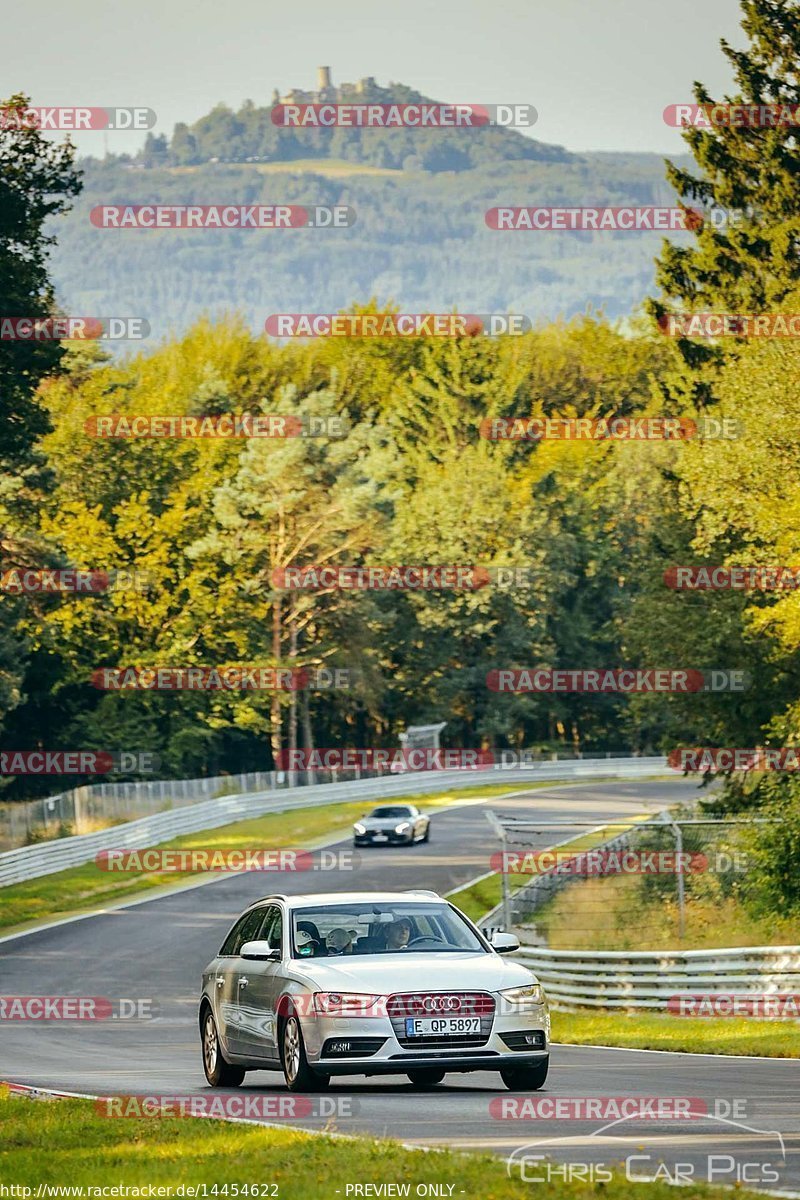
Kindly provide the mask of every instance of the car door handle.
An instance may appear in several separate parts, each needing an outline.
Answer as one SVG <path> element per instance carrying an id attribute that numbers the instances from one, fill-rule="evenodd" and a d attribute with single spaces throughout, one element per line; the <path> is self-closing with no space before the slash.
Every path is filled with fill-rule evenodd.
<path id="1" fill-rule="evenodd" d="M 248 985 L 249 981 L 247 977 L 240 977 L 238 981 L 238 986 L 240 989 Z"/>
<path id="2" fill-rule="evenodd" d="M 225 981 L 223 976 L 217 976 L 215 981 L 218 988 L 223 987 Z"/>

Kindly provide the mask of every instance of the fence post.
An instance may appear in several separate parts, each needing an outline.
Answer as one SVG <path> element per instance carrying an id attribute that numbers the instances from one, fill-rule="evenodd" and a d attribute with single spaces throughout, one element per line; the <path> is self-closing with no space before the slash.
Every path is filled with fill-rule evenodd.
<path id="1" fill-rule="evenodd" d="M 485 815 L 501 842 L 501 869 L 502 907 L 504 927 L 506 932 L 510 931 L 512 927 L 512 916 L 509 874 L 506 869 L 507 863 L 506 854 L 507 836 L 504 824 L 497 817 L 493 810 L 487 810 Z"/>
<path id="2" fill-rule="evenodd" d="M 682 839 L 682 831 L 679 824 L 667 816 L 672 827 L 675 840 L 675 848 L 677 873 L 677 890 L 679 913 L 679 925 L 678 938 L 682 943 L 685 937 L 685 886 L 682 857 L 683 844 Z"/>

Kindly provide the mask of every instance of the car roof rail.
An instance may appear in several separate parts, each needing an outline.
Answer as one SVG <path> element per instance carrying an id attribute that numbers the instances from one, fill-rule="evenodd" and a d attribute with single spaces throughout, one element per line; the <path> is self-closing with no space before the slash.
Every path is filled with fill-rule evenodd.
<path id="1" fill-rule="evenodd" d="M 408 889 L 405 894 L 418 895 L 423 895 L 437 898 L 441 898 L 438 892 L 428 889 Z"/>
<path id="2" fill-rule="evenodd" d="M 269 900 L 277 899 L 284 900 L 288 899 L 287 894 L 281 893 L 271 893 L 261 897 L 251 903 L 250 907 L 251 907 Z"/>

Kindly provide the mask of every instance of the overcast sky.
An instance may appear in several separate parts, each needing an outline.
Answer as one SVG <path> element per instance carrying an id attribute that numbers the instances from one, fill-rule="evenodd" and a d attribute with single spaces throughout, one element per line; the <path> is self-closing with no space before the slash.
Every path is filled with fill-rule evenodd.
<path id="1" fill-rule="evenodd" d="M 231 0 L 137 0 L 130 4 L 92 0 L 41 0 L 32 8 L 0 0 L 0 95 L 23 89 L 39 105 L 133 105 L 153 108 L 159 116 L 156 131 L 170 133 L 177 120 L 193 121 L 221 100 L 236 108 L 244 98 L 268 104 L 273 89 L 314 88 L 317 65 L 330 65 L 335 83 L 373 75 L 379 84 L 401 81 L 438 100 L 474 103 L 531 103 L 540 114 L 533 136 L 575 150 L 622 150 L 678 153 L 683 145 L 677 132 L 663 125 L 664 106 L 691 99 L 692 82 L 700 78 L 717 98 L 733 84 L 718 42 L 722 35 L 737 46 L 743 44 L 738 0 L 421 0 L 342 0 Z M 108 132 L 108 150 L 135 151 L 142 136 Z M 80 151 L 102 155 L 104 133 L 81 134 Z"/>

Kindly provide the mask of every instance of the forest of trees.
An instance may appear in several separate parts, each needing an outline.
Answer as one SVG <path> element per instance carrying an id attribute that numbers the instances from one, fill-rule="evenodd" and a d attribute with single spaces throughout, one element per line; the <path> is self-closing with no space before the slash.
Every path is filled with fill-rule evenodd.
<path id="1" fill-rule="evenodd" d="M 653 287 L 653 259 L 660 241 L 657 233 L 500 233 L 486 228 L 485 211 L 496 204 L 559 204 L 604 203 L 672 204 L 674 194 L 664 178 L 662 161 L 656 155 L 595 155 L 555 162 L 507 161 L 453 174 L 406 170 L 384 174 L 340 170 L 334 162 L 322 159 L 318 170 L 307 160 L 294 171 L 273 171 L 259 164 L 209 163 L 193 168 L 136 169 L 115 159 L 82 162 L 84 188 L 72 211 L 59 221 L 52 270 L 60 299 L 74 311 L 146 316 L 157 341 L 203 317 L 237 313 L 257 332 L 270 312 L 335 311 L 377 295 L 383 303 L 393 298 L 408 310 L 525 311 L 537 323 L 601 308 L 612 318 L 628 316 Z M 355 225 L 342 229 L 240 230 L 97 230 L 88 216 L 96 204 L 175 203 L 228 203 L 347 204 L 356 211 Z"/>
<path id="2" fill-rule="evenodd" d="M 496 442 L 479 435 L 485 417 L 509 415 L 663 414 L 689 411 L 663 394 L 683 368 L 676 348 L 651 331 L 624 337 L 599 319 L 583 319 L 516 338 L 341 339 L 281 348 L 234 322 L 197 325 L 178 340 L 122 363 L 105 361 L 97 345 L 73 345 L 38 394 L 54 429 L 39 442 L 53 480 L 37 497 L 34 542 L 53 558 L 83 569 L 136 571 L 141 586 L 107 595 L 32 599 L 18 624 L 29 650 L 19 703 L 6 713 L 4 743 L 16 747 L 39 744 L 43 728 L 54 745 L 153 749 L 168 774 L 187 775 L 270 766 L 274 747 L 285 743 L 291 693 L 280 694 L 278 719 L 270 693 L 99 692 L 90 682 L 97 667 L 236 664 L 356 667 L 352 690 L 307 695 L 315 745 L 394 744 L 405 723 L 446 719 L 449 744 L 664 749 L 682 744 L 750 744 L 797 696 L 795 596 L 733 592 L 679 592 L 665 586 L 664 571 L 673 564 L 774 562 L 785 559 L 793 526 L 793 507 L 778 502 L 797 484 L 785 470 L 769 469 L 776 423 L 791 454 L 800 361 L 792 343 L 748 346 L 718 372 L 716 410 L 745 422 L 746 441 Z M 751 681 L 746 692 L 676 696 L 508 695 L 485 686 L 490 669 L 529 665 L 564 667 L 640 666 L 744 669 Z M 274 569 L 294 563 L 465 564 L 527 567 L 524 586 L 463 592 L 282 592 L 271 583 Z M 346 420 L 346 437 L 232 439 L 88 438 L 88 418 L 106 414 L 216 414 L 227 413 L 341 414 Z"/>

